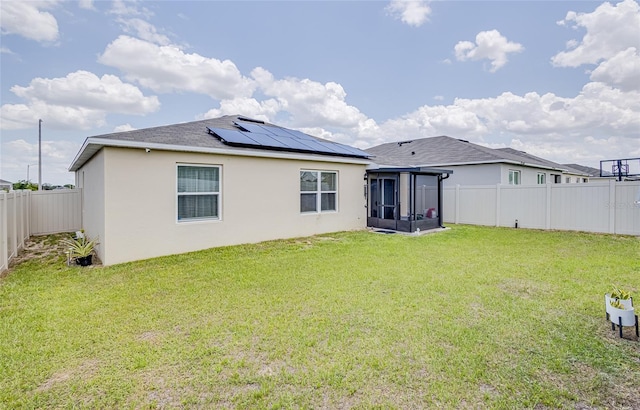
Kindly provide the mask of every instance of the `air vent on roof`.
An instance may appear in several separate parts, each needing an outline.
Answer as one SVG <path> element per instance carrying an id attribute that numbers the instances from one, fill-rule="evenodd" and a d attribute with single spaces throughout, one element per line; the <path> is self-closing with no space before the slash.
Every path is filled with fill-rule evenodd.
<path id="1" fill-rule="evenodd" d="M 264 121 L 248 118 L 249 117 L 238 116 L 238 120 L 249 122 L 257 123 L 262 124 L 264 124 Z"/>
<path id="2" fill-rule="evenodd" d="M 458 139 L 458 140 L 462 142 L 469 143 L 469 141 L 468 140 Z"/>
<path id="3" fill-rule="evenodd" d="M 411 143 L 414 141 L 412 140 L 409 140 L 405 141 L 401 141 L 397 143 L 398 145 L 399 146 L 403 146 L 401 145 Z"/>

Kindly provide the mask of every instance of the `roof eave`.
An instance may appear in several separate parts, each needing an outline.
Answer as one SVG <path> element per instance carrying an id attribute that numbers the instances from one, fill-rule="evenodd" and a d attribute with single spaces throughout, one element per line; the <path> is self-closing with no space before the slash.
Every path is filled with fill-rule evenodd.
<path id="1" fill-rule="evenodd" d="M 268 158 L 291 159 L 299 159 L 316 161 L 357 164 L 367 165 L 371 163 L 371 159 L 354 157 L 311 154 L 288 152 L 284 151 L 244 150 L 188 146 L 165 144 L 143 142 L 137 141 L 115 140 L 96 137 L 91 137 L 86 139 L 83 145 L 71 164 L 69 168 L 70 173 L 78 170 L 98 152 L 101 148 L 108 147 L 170 151 L 202 153 Z"/>

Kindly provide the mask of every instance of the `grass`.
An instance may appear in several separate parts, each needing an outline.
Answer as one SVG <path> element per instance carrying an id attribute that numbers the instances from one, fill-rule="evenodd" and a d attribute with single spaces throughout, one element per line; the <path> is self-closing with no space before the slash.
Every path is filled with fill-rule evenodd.
<path id="1" fill-rule="evenodd" d="M 108 267 L 66 267 L 63 254 L 19 263 L 0 283 L 0 408 L 525 408 L 640 408 L 640 344 L 629 327 L 621 340 L 604 319 L 603 296 L 615 283 L 640 295 L 640 238 L 591 234 L 456 226 L 446 232 L 416 237 L 355 232 L 216 249 Z"/>

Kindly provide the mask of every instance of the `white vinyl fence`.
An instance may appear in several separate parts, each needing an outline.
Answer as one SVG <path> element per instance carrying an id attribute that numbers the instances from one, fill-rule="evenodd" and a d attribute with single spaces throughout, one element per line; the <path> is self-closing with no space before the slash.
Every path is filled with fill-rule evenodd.
<path id="1" fill-rule="evenodd" d="M 573 184 L 517 185 L 465 186 L 445 187 L 443 195 L 443 214 L 445 222 L 492 226 L 514 227 L 517 219 L 519 227 L 526 228 L 554 230 L 569 230 L 631 235 L 640 236 L 640 181 L 609 181 Z"/>
<path id="2" fill-rule="evenodd" d="M 24 246 L 26 241 L 31 235 L 48 234 L 80 230 L 82 226 L 81 215 L 81 189 L 71 190 L 33 191 L 13 191 L 9 193 L 0 193 L 0 273 L 7 269 L 11 259 L 15 257 Z"/>

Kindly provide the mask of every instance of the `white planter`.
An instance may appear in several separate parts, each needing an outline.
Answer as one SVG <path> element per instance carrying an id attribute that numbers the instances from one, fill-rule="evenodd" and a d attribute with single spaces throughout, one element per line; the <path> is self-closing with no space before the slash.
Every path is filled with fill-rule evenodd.
<path id="1" fill-rule="evenodd" d="M 633 308 L 627 309 L 620 309 L 610 306 L 609 316 L 609 320 L 616 325 L 629 326 L 635 326 L 636 322 L 635 316 L 635 312 Z"/>
<path id="2" fill-rule="evenodd" d="M 617 308 L 612 307 L 610 302 L 615 299 L 611 298 L 610 294 L 605 294 L 605 306 L 607 319 L 609 319 L 612 310 Z M 625 308 L 625 310 L 628 310 L 633 308 L 632 299 L 618 299 L 620 302 Z"/>

